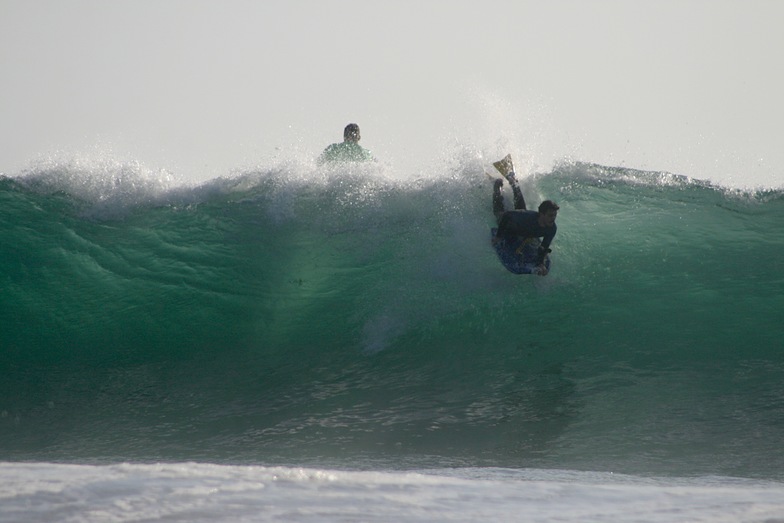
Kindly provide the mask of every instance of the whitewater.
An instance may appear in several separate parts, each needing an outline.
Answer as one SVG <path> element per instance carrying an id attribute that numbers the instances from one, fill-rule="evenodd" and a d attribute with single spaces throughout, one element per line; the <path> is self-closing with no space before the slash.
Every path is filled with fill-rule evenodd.
<path id="1" fill-rule="evenodd" d="M 181 182 L 166 172 L 110 160 L 43 163 L 0 180 L 0 521 L 637 521 L 642 522 L 715 521 L 784 522 L 784 192 L 779 188 L 735 188 L 674 174 L 565 161 L 545 171 L 520 174 L 529 206 L 551 198 L 561 205 L 549 276 L 515 276 L 502 268 L 489 244 L 492 182 L 485 173 L 496 158 L 466 148 L 427 171 L 403 174 L 384 164 L 318 167 L 311 161 L 286 161 L 195 184 Z"/>

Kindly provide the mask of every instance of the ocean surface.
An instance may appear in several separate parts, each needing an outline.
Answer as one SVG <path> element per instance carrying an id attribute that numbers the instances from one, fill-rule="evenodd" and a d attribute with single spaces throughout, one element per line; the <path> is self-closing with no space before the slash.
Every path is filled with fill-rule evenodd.
<path id="1" fill-rule="evenodd" d="M 0 181 L 0 521 L 735 521 L 784 522 L 784 191 L 780 188 L 738 189 L 671 174 L 564 161 L 548 172 L 523 174 L 522 186 L 530 207 L 551 198 L 561 206 L 549 276 L 516 276 L 502 268 L 489 244 L 492 183 L 484 173 L 493 159 L 467 153 L 428 172 L 401 174 L 379 164 L 329 168 L 294 162 L 235 173 L 196 185 L 178 182 L 169 174 L 113 161 L 40 165 Z"/>

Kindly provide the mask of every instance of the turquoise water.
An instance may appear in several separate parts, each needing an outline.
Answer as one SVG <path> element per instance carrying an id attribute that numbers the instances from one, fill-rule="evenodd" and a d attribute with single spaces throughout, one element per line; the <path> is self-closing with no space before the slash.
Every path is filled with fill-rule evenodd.
<path id="1" fill-rule="evenodd" d="M 129 170 L 59 166 L 0 180 L 0 460 L 91 462 L 142 461 L 198 461 L 397 469 L 460 466 L 529 467 L 668 475 L 725 475 L 781 479 L 784 466 L 784 194 L 779 190 L 733 191 L 683 177 L 582 164 L 567 164 L 524 178 L 523 187 L 531 207 L 549 197 L 561 205 L 550 276 L 514 276 L 500 266 L 487 240 L 493 222 L 490 184 L 479 161 L 467 160 L 442 172 L 396 179 L 375 165 L 327 171 L 293 165 L 242 174 L 191 188 Z"/>

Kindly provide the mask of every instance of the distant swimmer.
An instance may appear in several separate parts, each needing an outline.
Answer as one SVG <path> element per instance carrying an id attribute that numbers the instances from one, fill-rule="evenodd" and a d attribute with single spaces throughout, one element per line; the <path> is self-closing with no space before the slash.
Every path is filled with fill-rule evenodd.
<path id="1" fill-rule="evenodd" d="M 318 164 L 330 163 L 353 162 L 364 162 L 373 161 L 374 159 L 370 151 L 359 145 L 360 137 L 361 139 L 359 126 L 355 123 L 349 123 L 344 130 L 344 141 L 341 143 L 334 143 L 327 147 L 320 156 L 318 160 Z"/>
<path id="2" fill-rule="evenodd" d="M 530 272 L 543 276 L 547 275 L 549 263 L 548 255 L 551 251 L 549 247 L 557 232 L 556 219 L 559 206 L 551 200 L 545 200 L 538 206 L 538 212 L 526 210 L 526 204 L 521 190 L 516 179 L 511 157 L 507 157 L 494 164 L 511 186 L 514 197 L 514 210 L 505 211 L 505 203 L 501 190 L 503 179 L 496 179 L 493 188 L 493 211 L 496 217 L 498 225 L 497 231 L 492 240 L 493 245 L 497 247 L 500 242 L 510 244 L 515 243 L 523 245 L 530 239 L 542 239 L 533 261 L 534 268 Z"/>

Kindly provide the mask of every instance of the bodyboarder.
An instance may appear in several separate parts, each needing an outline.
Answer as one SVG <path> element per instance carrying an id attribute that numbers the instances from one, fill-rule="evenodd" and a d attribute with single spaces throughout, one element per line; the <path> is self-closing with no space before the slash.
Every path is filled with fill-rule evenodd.
<path id="1" fill-rule="evenodd" d="M 498 224 L 497 232 L 492 241 L 494 245 L 499 242 L 523 241 L 533 238 L 541 238 L 536 264 L 536 274 L 543 276 L 547 275 L 548 269 L 545 264 L 545 258 L 550 251 L 549 247 L 557 232 L 556 219 L 559 206 L 551 200 L 545 200 L 539 206 L 537 211 L 527 211 L 525 200 L 514 173 L 511 156 L 507 157 L 494 164 L 511 186 L 514 197 L 514 210 L 506 210 L 504 199 L 501 190 L 503 179 L 495 179 L 493 190 L 493 211 Z"/>
<path id="2" fill-rule="evenodd" d="M 356 162 L 364 162 L 373 161 L 374 159 L 370 151 L 359 145 L 360 138 L 361 138 L 359 126 L 355 123 L 349 123 L 344 130 L 344 141 L 339 143 L 335 143 L 328 146 L 319 157 L 318 164 L 333 163 Z"/>

